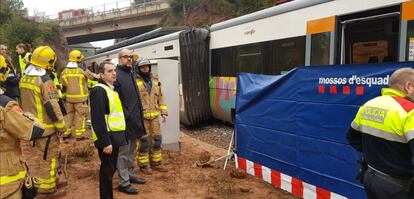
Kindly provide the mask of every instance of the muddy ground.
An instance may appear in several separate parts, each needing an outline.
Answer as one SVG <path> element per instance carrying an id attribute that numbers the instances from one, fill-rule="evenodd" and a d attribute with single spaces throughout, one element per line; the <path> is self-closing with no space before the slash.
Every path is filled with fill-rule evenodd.
<path id="1" fill-rule="evenodd" d="M 155 172 L 151 175 L 145 175 L 136 170 L 137 175 L 147 180 L 146 185 L 133 185 L 141 191 L 138 196 L 127 195 L 116 190 L 119 181 L 116 173 L 114 176 L 114 181 L 113 186 L 115 198 L 180 199 L 234 199 L 238 198 L 251 199 L 260 199 L 281 198 L 292 199 L 296 197 L 265 182 L 252 176 L 248 176 L 243 179 L 238 179 L 230 176 L 230 170 L 235 167 L 233 161 L 224 172 L 222 161 L 215 163 L 214 166 L 203 168 L 193 166 L 199 160 L 199 154 L 204 151 L 208 151 L 212 154 L 212 158 L 220 157 L 226 154 L 226 150 L 233 130 L 230 126 L 215 122 L 194 128 L 187 128 L 181 125 L 181 152 L 174 152 L 164 151 L 163 156 L 165 165 L 170 171 L 166 173 Z M 99 198 L 99 159 L 91 141 L 76 142 L 73 140 L 69 143 L 65 143 L 61 145 L 64 154 L 68 154 L 66 170 L 68 174 L 68 184 L 64 189 L 65 194 L 55 198 L 81 199 L 86 198 Z M 24 143 L 24 153 L 29 162 L 32 171 L 36 169 L 36 164 L 33 163 L 35 155 L 40 153 L 32 148 L 28 143 Z M 73 148 L 79 148 L 81 147 L 88 148 L 91 150 L 79 151 Z M 41 196 L 37 198 L 52 198 Z"/>

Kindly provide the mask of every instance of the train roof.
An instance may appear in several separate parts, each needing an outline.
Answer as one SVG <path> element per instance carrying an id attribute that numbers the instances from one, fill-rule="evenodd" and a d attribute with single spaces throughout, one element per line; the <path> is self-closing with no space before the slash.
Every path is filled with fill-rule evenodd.
<path id="1" fill-rule="evenodd" d="M 210 27 L 210 31 L 215 31 L 242 24 L 276 15 L 277 15 L 312 6 L 328 2 L 333 0 L 296 0 L 289 2 L 276 6 L 245 15 L 215 24 Z M 183 28 L 182 26 L 178 31 L 159 37 L 160 32 L 168 28 L 160 28 L 143 34 L 124 41 L 113 45 L 98 51 L 96 55 L 86 58 L 86 60 L 92 59 L 103 56 L 110 55 L 116 53 L 120 48 L 124 48 L 133 49 L 143 47 L 176 39 L 178 39 L 179 35 Z M 159 36 L 153 36 L 154 35 L 158 35 Z"/>
<path id="2" fill-rule="evenodd" d="M 328 2 L 334 0 L 295 0 L 279 5 L 275 6 L 262 10 L 249 14 L 245 15 L 218 23 L 211 26 L 210 30 L 211 32 L 235 26 L 253 21 L 273 16 L 289 12 L 316 5 Z"/>
<path id="3" fill-rule="evenodd" d="M 186 28 L 187 27 L 161 27 L 156 29 L 128 39 L 115 44 L 99 50 L 97 50 L 97 54 L 99 54 L 124 47 L 130 45 L 144 41 L 159 37 L 165 35 L 182 30 Z"/>
<path id="4" fill-rule="evenodd" d="M 86 58 L 85 60 L 93 59 L 96 58 L 117 53 L 120 49 L 121 48 L 133 49 L 143 47 L 150 45 L 164 42 L 169 41 L 176 39 L 178 39 L 179 33 L 182 31 L 179 31 L 166 35 L 152 39 L 143 41 L 143 42 L 133 44 L 126 46 L 115 48 L 112 49 L 112 50 L 94 55 Z"/>

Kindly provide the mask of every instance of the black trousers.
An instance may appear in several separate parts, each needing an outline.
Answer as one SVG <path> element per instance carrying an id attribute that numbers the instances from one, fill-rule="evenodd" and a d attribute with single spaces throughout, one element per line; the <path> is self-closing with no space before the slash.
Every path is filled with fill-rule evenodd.
<path id="1" fill-rule="evenodd" d="M 112 184 L 113 176 L 116 170 L 117 159 L 118 157 L 118 152 L 119 148 L 118 147 L 114 147 L 112 153 L 109 155 L 104 153 L 102 148 L 98 148 L 98 152 L 101 162 L 99 174 L 99 185 L 100 199 L 113 199 L 113 193 Z"/>
<path id="2" fill-rule="evenodd" d="M 407 190 L 407 186 L 400 183 L 387 180 L 380 174 L 379 173 L 372 170 L 373 169 L 368 169 L 365 174 L 364 177 L 364 185 L 367 196 L 368 199 L 414 199 L 414 194 L 410 194 Z"/>

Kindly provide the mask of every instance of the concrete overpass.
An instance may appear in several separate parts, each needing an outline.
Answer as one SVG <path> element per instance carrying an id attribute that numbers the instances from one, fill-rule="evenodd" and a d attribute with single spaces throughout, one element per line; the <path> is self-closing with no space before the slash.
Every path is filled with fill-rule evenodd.
<path id="1" fill-rule="evenodd" d="M 108 11 L 95 13 L 90 13 L 87 15 L 60 20 L 59 23 L 69 44 L 75 44 L 96 41 L 110 39 L 127 37 L 129 38 L 152 30 L 158 27 L 163 15 L 168 12 L 170 6 L 167 0 L 159 0 L 148 3 L 136 5 L 120 9 L 113 9 Z"/>

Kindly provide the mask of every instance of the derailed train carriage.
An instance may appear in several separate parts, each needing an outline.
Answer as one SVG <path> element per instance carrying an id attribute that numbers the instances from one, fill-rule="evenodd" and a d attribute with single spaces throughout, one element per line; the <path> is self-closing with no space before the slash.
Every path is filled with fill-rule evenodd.
<path id="1" fill-rule="evenodd" d="M 282 74 L 296 67 L 303 66 L 393 62 L 404 61 L 414 61 L 414 0 L 396 0 L 295 0 L 250 14 L 212 25 L 209 29 L 199 28 L 175 32 L 171 34 L 121 47 L 89 57 L 88 61 L 101 61 L 105 59 L 116 59 L 119 48 L 128 48 L 141 57 L 147 57 L 152 60 L 165 59 L 177 60 L 179 64 L 180 121 L 188 125 L 195 125 L 207 120 L 212 117 L 232 123 L 232 111 L 235 107 L 236 77 L 239 72 L 247 72 L 274 75 Z"/>

